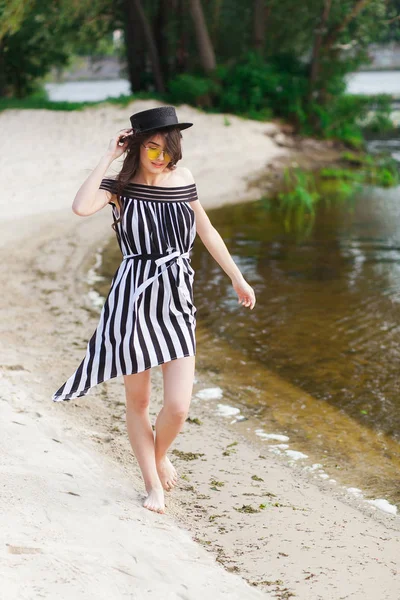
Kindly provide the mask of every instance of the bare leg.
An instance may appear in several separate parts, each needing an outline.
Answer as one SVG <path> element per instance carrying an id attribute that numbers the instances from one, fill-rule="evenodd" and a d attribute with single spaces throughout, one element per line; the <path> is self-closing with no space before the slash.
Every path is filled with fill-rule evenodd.
<path id="1" fill-rule="evenodd" d="M 170 361 L 162 365 L 164 389 L 164 404 L 157 417 L 155 428 L 156 433 L 155 444 L 155 455 L 157 471 L 161 482 L 165 490 L 169 491 L 176 485 L 178 476 L 176 471 L 166 454 L 170 446 L 182 428 L 188 414 L 192 394 L 195 365 L 195 357 L 191 356 Z"/>
<path id="2" fill-rule="evenodd" d="M 164 494 L 163 489 L 158 475 L 155 458 L 154 435 L 149 416 L 149 406 L 151 390 L 151 380 L 150 369 L 140 373 L 124 376 L 126 399 L 126 421 L 129 440 L 140 467 L 148 495 L 144 503 L 144 507 L 157 512 L 165 513 Z"/>

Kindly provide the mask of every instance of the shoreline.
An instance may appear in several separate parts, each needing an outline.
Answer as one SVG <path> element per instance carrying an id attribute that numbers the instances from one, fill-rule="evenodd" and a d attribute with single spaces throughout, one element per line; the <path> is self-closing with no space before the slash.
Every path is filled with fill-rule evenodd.
<path id="1" fill-rule="evenodd" d="M 352 598 L 395 598 L 395 558 L 398 554 L 400 523 L 398 517 L 369 508 L 361 512 L 357 499 L 349 501 L 313 482 L 295 461 L 291 466 L 274 453 L 260 452 L 263 444 L 251 442 L 245 435 L 250 421 L 231 423 L 211 410 L 216 399 L 200 400 L 196 395 L 201 389 L 214 388 L 213 378 L 197 371 L 190 418 L 173 444 L 170 455 L 181 477 L 178 488 L 166 494 L 167 515 L 148 516 L 148 510 L 125 503 L 125 508 L 143 516 L 154 544 L 158 542 L 152 523 L 164 524 L 164 518 L 187 532 L 228 575 L 238 575 L 250 584 L 237 597 L 251 597 L 259 591 L 266 597 L 287 598 L 291 597 L 333 599 L 349 594 Z M 70 211 L 71 189 L 83 175 L 68 166 L 72 181 L 59 192 L 61 208 L 55 211 L 50 199 L 59 182 L 51 156 L 46 160 L 50 175 L 43 184 L 40 207 L 32 206 L 29 185 L 20 186 L 9 174 L 22 158 L 10 152 L 3 174 L 6 191 L 3 201 L 1 267 L 6 309 L 0 350 L 2 354 L 3 399 L 12 409 L 40 422 L 51 421 L 57 429 L 57 437 L 64 436 L 74 459 L 76 441 L 81 457 L 99 464 L 97 475 L 102 482 L 101 457 L 110 465 L 116 463 L 117 479 L 124 474 L 136 497 L 144 494 L 140 473 L 129 444 L 124 426 L 123 382 L 120 377 L 96 386 L 86 397 L 64 403 L 52 403 L 50 397 L 82 357 L 87 339 L 97 323 L 98 314 L 89 306 L 87 272 L 93 264 L 94 252 L 112 234 L 111 215 L 106 209 L 88 219 L 76 217 Z M 199 183 L 200 197 L 204 207 L 256 198 L 256 192 L 251 190 L 241 195 L 246 185 L 243 174 L 262 171 L 261 164 L 253 171 L 239 160 L 231 169 L 231 181 L 219 182 L 215 162 L 192 149 L 193 172 Z M 264 124 L 244 123 L 238 119 L 222 150 L 226 150 L 236 135 L 246 134 L 244 141 L 251 147 L 259 140 Z M 162 375 L 160 367 L 152 370 L 153 395 L 151 417 L 156 415 L 162 403 Z M 10 220 L 7 201 L 10 197 L 18 200 L 17 214 L 29 213 L 24 219 Z M 31 158 L 29 169 L 42 175 L 41 151 Z M 228 130 L 220 115 L 201 115 L 201 119 L 219 120 L 216 135 Z M 73 143 L 83 123 L 80 115 L 74 130 L 65 134 Z M 269 161 L 282 155 L 268 138 L 265 148 L 271 150 Z M 202 592 L 201 559 L 192 574 Z M 44 110 L 38 124 L 33 122 L 33 130 L 43 134 L 43 119 L 50 118 Z M 130 111 L 111 108 L 108 117 L 115 120 Z M 68 159 L 75 165 L 83 164 L 78 152 L 73 155 L 71 144 Z M 0 117 L 11 128 L 15 126 L 15 115 Z M 20 524 L 14 516 L 15 536 L 21 536 Z M 136 110 L 156 103 L 137 102 Z M 21 450 L 28 459 L 29 447 Z M 59 145 L 68 146 L 68 140 L 62 140 Z M 21 116 L 18 127 L 25 127 Z M 91 511 L 90 496 L 86 508 Z M 22 143 L 16 137 L 12 144 Z"/>

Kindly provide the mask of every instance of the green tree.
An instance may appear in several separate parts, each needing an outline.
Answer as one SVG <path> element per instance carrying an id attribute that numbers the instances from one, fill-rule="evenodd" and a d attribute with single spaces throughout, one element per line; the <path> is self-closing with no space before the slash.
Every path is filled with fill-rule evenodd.
<path id="1" fill-rule="evenodd" d="M 298 3 L 292 0 L 125 0 L 56 0 L 50 3 L 43 0 L 0 0 L 0 95 L 24 96 L 34 90 L 36 82 L 54 66 L 66 66 L 71 55 L 96 53 L 116 28 L 124 31 L 126 57 L 132 92 L 156 90 L 171 102 L 188 102 L 213 109 L 234 112 L 256 118 L 284 117 L 305 132 L 349 139 L 359 136 L 356 122 L 367 110 L 366 100 L 345 95 L 346 75 L 368 62 L 368 48 L 371 43 L 396 38 L 399 25 L 400 0 L 308 0 Z"/>
<path id="2" fill-rule="evenodd" d="M 90 40 L 92 45 L 103 39 L 104 35 L 111 32 L 110 24 L 112 15 L 108 2 L 103 0 L 57 0 L 50 2 L 44 0 L 1 0 L 0 5 L 0 96 L 12 96 L 21 98 L 36 90 L 39 81 L 54 66 L 62 67 L 68 64 L 69 58 L 76 47 L 81 47 Z"/>

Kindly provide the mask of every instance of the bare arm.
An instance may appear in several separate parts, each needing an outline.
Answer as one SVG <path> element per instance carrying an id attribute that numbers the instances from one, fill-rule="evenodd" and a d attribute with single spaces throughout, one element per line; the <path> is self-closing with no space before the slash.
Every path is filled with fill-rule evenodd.
<path id="1" fill-rule="evenodd" d="M 242 302 L 244 306 L 248 306 L 252 309 L 256 303 L 254 289 L 247 283 L 240 270 L 232 258 L 224 241 L 219 233 L 214 227 L 199 200 L 195 200 L 190 204 L 195 213 L 196 219 L 196 231 L 205 246 L 209 252 L 216 261 L 230 278 L 233 286 L 239 298 L 239 303 Z M 188 184 L 194 183 L 193 177 L 189 170 L 185 168 L 185 178 Z"/>
<path id="2" fill-rule="evenodd" d="M 242 274 L 238 267 L 232 258 L 224 241 L 219 233 L 212 224 L 209 218 L 199 200 L 197 200 L 190 203 L 196 215 L 196 229 L 197 233 L 209 252 L 218 263 L 232 281 L 240 281 L 244 279 Z"/>
<path id="3" fill-rule="evenodd" d="M 114 194 L 99 188 L 104 175 L 112 162 L 121 155 L 126 150 L 127 144 L 126 140 L 122 147 L 118 144 L 119 138 L 125 136 L 131 132 L 131 129 L 124 129 L 115 136 L 110 142 L 107 152 L 103 155 L 95 169 L 91 173 L 80 187 L 75 197 L 72 205 L 72 209 L 74 213 L 80 216 L 89 216 L 100 210 L 109 203 L 111 199 L 116 198 Z"/>

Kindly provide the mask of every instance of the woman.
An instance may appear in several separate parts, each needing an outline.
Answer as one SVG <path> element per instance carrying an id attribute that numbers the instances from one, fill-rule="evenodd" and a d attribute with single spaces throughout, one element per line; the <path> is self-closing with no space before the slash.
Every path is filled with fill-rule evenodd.
<path id="1" fill-rule="evenodd" d="M 113 225 L 123 258 L 113 278 L 109 292 L 101 313 L 98 326 L 87 346 L 86 355 L 75 372 L 52 397 L 55 402 L 85 396 L 93 386 L 114 377 L 123 375 L 126 395 L 126 420 L 129 440 L 140 467 L 147 493 L 143 507 L 158 512 L 165 513 L 164 490 L 170 491 L 177 483 L 177 473 L 167 456 L 167 451 L 182 428 L 188 415 L 193 386 L 196 347 L 195 332 L 197 311 L 193 301 L 194 271 L 189 262 L 196 231 L 211 254 L 231 279 L 240 303 L 252 309 L 255 304 L 254 290 L 245 280 L 230 255 L 221 237 L 212 225 L 197 197 L 196 185 L 189 169 L 175 166 L 181 158 L 181 130 L 191 127 L 193 123 L 179 123 L 173 106 L 165 106 L 136 113 L 130 118 L 132 128 L 122 130 L 110 141 L 108 150 L 77 192 L 72 208 L 76 215 L 88 216 L 111 204 L 113 213 Z M 162 364 L 164 391 L 164 402 L 155 424 L 155 440 L 148 412 L 151 389 L 150 368 Z M 111 163 L 125 153 L 122 170 L 115 179 L 103 177 Z"/>

